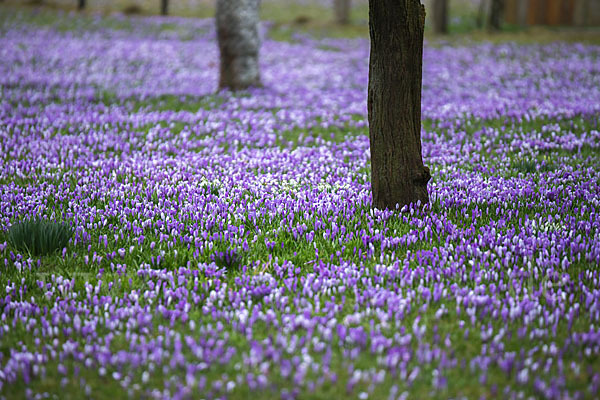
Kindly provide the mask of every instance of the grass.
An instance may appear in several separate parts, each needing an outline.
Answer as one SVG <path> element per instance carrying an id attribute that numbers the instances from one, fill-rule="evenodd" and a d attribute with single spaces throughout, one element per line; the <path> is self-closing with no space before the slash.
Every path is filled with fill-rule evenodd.
<path id="1" fill-rule="evenodd" d="M 172 111 L 177 112 L 181 111 L 196 112 L 199 110 L 209 110 L 218 107 L 224 103 L 225 99 L 219 94 L 211 94 L 203 97 L 199 97 L 184 95 L 177 95 L 167 94 L 143 100 L 136 97 L 126 98 L 119 98 L 115 93 L 101 89 L 95 100 L 95 101 L 109 106 L 113 104 L 126 105 L 130 108 L 131 112 L 137 112 L 146 110 L 150 111 Z"/>

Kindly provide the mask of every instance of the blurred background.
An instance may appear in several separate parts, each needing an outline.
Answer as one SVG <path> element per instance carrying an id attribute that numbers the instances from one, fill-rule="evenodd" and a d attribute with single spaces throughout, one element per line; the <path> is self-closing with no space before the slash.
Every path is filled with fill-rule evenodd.
<path id="1" fill-rule="evenodd" d="M 445 35 L 476 34 L 487 35 L 491 32 L 502 32 L 511 34 L 566 35 L 565 39 L 575 35 L 577 40 L 600 38 L 600 0 L 424 0 L 427 12 L 426 35 Z M 263 0 L 261 4 L 261 19 L 273 21 L 275 29 L 273 36 L 285 39 L 286 29 L 305 30 L 317 35 L 350 37 L 368 35 L 368 0 Z M 82 12 L 88 14 L 112 15 L 116 14 L 163 15 L 202 18 L 213 17 L 215 0 L 0 0 L 1 7 L 32 7 L 40 9 Z"/>

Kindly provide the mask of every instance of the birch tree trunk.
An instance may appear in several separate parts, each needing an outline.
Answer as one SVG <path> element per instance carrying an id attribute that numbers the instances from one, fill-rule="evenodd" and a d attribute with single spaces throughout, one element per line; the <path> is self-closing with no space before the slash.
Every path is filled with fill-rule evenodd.
<path id="1" fill-rule="evenodd" d="M 239 90 L 261 85 L 258 59 L 260 43 L 258 28 L 259 20 L 259 0 L 216 0 L 216 16 L 217 36 L 220 53 L 220 76 L 219 87 L 234 90 Z"/>
<path id="2" fill-rule="evenodd" d="M 519 0 L 517 6 L 517 24 L 521 27 L 525 27 L 527 24 L 527 13 L 529 5 L 529 0 Z"/>
<path id="3" fill-rule="evenodd" d="M 425 18 L 425 9 L 419 0 L 369 0 L 369 24 L 371 43 L 369 71 L 368 100 L 368 113 L 371 159 L 373 206 L 379 209 L 392 209 L 420 201 L 423 205 L 429 201 L 427 184 L 431 176 L 428 168 L 423 165 L 420 133 L 421 127 L 421 98 L 422 76 L 423 38 Z"/>
<path id="4" fill-rule="evenodd" d="M 489 3 L 490 0 L 480 0 L 476 24 L 479 29 L 483 28 L 485 26 L 486 20 L 488 15 Z"/>
<path id="5" fill-rule="evenodd" d="M 350 22 L 350 18 L 351 0 L 334 0 L 334 5 L 335 19 L 338 24 L 347 24 Z"/>
<path id="6" fill-rule="evenodd" d="M 590 14 L 590 0 L 580 0 L 575 3 L 574 13 L 573 24 L 580 27 L 587 25 L 587 21 Z"/>
<path id="7" fill-rule="evenodd" d="M 448 0 L 433 0 L 432 4 L 433 20 L 433 27 L 434 33 L 439 34 L 446 34 L 448 31 Z"/>

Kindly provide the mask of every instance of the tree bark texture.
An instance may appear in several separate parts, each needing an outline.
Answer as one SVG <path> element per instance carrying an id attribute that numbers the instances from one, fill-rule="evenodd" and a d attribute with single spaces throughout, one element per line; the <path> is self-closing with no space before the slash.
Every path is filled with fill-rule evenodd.
<path id="1" fill-rule="evenodd" d="M 83 10 L 85 8 L 86 2 L 85 0 L 78 0 L 78 10 Z"/>
<path id="2" fill-rule="evenodd" d="M 334 0 L 334 5 L 335 19 L 338 24 L 349 24 L 350 20 L 351 0 Z"/>
<path id="3" fill-rule="evenodd" d="M 259 0 L 216 0 L 216 15 L 217 35 L 220 53 L 220 76 L 219 87 L 234 90 L 240 90 L 261 85 L 258 59 L 260 43 L 258 28 L 259 20 Z"/>
<path id="4" fill-rule="evenodd" d="M 446 34 L 448 31 L 448 0 L 433 0 L 432 4 L 433 20 L 433 27 L 434 33 L 439 34 Z"/>
<path id="5" fill-rule="evenodd" d="M 495 31 L 499 31 L 501 28 L 501 21 L 504 8 L 504 0 L 492 0 L 491 3 L 489 18 L 489 26 L 490 30 Z"/>
<path id="6" fill-rule="evenodd" d="M 369 25 L 371 42 L 369 72 L 368 99 L 368 113 L 371 159 L 373 206 L 379 209 L 392 209 L 420 201 L 423 205 L 429 201 L 427 184 L 431 177 L 428 168 L 423 165 L 420 133 L 421 127 L 421 99 L 422 77 L 423 37 L 425 18 L 425 9 L 419 0 L 369 0 Z"/>
<path id="7" fill-rule="evenodd" d="M 168 15 L 168 0 L 161 0 L 161 15 L 165 16 Z"/>

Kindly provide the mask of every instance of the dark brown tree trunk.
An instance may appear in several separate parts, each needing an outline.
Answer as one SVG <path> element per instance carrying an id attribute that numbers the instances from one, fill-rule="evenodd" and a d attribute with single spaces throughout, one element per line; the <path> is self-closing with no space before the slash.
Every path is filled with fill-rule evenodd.
<path id="1" fill-rule="evenodd" d="M 504 8 L 504 0 L 492 0 L 491 3 L 489 21 L 489 29 L 493 31 L 499 31 L 501 28 L 501 21 Z"/>
<path id="2" fill-rule="evenodd" d="M 161 15 L 165 16 L 168 15 L 168 0 L 161 0 Z"/>
<path id="3" fill-rule="evenodd" d="M 258 60 L 260 41 L 258 33 L 259 13 L 259 0 L 216 0 L 216 14 L 217 36 L 220 53 L 220 76 L 219 87 L 234 90 L 239 90 L 261 85 Z"/>
<path id="4" fill-rule="evenodd" d="M 423 205 L 429 201 L 427 184 L 431 176 L 428 168 L 423 165 L 420 140 L 423 37 L 425 17 L 425 9 L 419 0 L 369 0 L 369 24 L 371 43 L 369 71 L 368 100 L 368 112 L 371 159 L 373 206 L 379 209 L 392 209 L 420 201 Z"/>
<path id="5" fill-rule="evenodd" d="M 82 10 L 84 9 L 86 4 L 85 0 L 78 0 L 78 10 Z"/>
<path id="6" fill-rule="evenodd" d="M 448 31 L 448 0 L 433 0 L 432 4 L 433 20 L 433 29 L 434 33 L 439 34 L 446 34 Z"/>
<path id="7" fill-rule="evenodd" d="M 351 0 L 334 0 L 334 9 L 336 22 L 339 24 L 347 24 L 350 22 L 350 18 Z"/>

